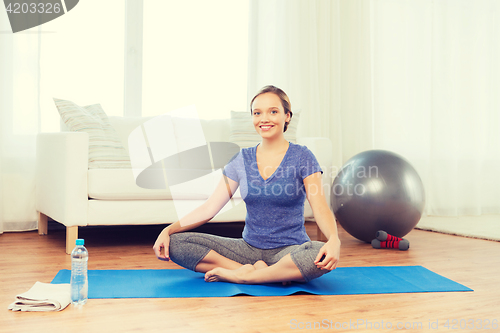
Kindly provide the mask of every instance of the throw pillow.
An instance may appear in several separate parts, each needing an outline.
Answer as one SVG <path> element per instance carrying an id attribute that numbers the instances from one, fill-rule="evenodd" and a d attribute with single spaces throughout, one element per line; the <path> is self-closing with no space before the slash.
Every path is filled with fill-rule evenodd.
<path id="1" fill-rule="evenodd" d="M 89 135 L 89 168 L 130 168 L 131 166 L 129 157 L 120 140 L 116 131 L 111 125 L 107 116 L 100 104 L 84 106 L 79 106 L 70 101 L 53 98 L 62 119 L 69 130 L 79 132 L 87 132 Z"/>
<path id="2" fill-rule="evenodd" d="M 253 125 L 252 118 L 250 112 L 243 112 L 231 111 L 230 137 L 230 141 L 236 144 L 242 148 L 252 147 L 261 142 L 261 136 L 256 131 Z M 300 111 L 293 111 L 293 115 L 285 133 L 284 132 L 285 139 L 293 143 L 296 143 L 297 126 L 300 118 Z"/>

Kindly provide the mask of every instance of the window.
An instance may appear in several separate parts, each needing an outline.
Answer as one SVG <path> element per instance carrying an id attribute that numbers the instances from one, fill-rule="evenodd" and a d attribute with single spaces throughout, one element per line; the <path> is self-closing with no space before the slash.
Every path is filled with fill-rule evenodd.
<path id="1" fill-rule="evenodd" d="M 159 115 L 184 106 L 195 104 L 200 118 L 209 119 L 229 118 L 231 110 L 238 111 L 247 111 L 248 7 L 248 0 L 189 0 L 181 1 L 145 0 L 143 12 L 142 116 Z"/>
<path id="2" fill-rule="evenodd" d="M 52 99 L 53 97 L 70 100 L 80 105 L 86 105 L 100 103 L 108 116 L 123 116 L 124 64 L 124 40 L 125 0 L 86 0 L 79 2 L 75 8 L 63 16 L 42 25 L 40 56 L 40 100 L 42 119 L 42 131 L 59 131 L 59 115 Z"/>
<path id="3" fill-rule="evenodd" d="M 100 103 L 109 116 L 124 116 L 124 80 L 133 80 L 134 76 L 126 78 L 126 62 L 129 55 L 126 50 L 126 24 L 131 24 L 133 31 L 134 23 L 142 23 L 142 60 L 142 97 L 140 87 L 132 92 L 138 94 L 131 99 L 142 100 L 142 111 L 137 110 L 137 115 L 154 116 L 185 106 L 195 104 L 200 118 L 211 119 L 228 118 L 231 110 L 247 111 L 248 0 L 188 0 L 184 1 L 146 0 L 139 2 L 119 0 L 88 0 L 79 2 L 75 8 L 63 16 L 40 26 L 40 95 L 41 131 L 46 132 L 59 131 L 59 117 L 52 98 L 68 99 L 80 105 Z M 134 7 L 140 6 L 142 2 L 142 17 L 133 23 L 126 22 L 126 10 L 135 15 Z"/>

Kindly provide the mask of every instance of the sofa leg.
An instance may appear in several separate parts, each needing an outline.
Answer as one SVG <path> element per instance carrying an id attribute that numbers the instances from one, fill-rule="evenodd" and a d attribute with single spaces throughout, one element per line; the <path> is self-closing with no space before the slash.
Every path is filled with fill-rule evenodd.
<path id="1" fill-rule="evenodd" d="M 78 226 L 72 226 L 66 228 L 66 253 L 70 255 L 72 251 L 75 246 L 76 239 L 78 238 Z"/>
<path id="2" fill-rule="evenodd" d="M 38 212 L 38 231 L 39 235 L 47 235 L 48 233 L 48 216 L 40 212 Z"/>

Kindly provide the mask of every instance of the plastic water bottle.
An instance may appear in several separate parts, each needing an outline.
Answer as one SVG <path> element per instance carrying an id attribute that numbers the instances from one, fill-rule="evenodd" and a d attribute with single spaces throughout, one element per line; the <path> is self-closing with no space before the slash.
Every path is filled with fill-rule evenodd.
<path id="1" fill-rule="evenodd" d="M 88 298 L 88 277 L 87 272 L 88 256 L 88 252 L 84 245 L 84 239 L 76 239 L 76 245 L 71 254 L 72 265 L 71 272 L 71 298 L 72 304 L 77 305 L 82 305 L 86 303 Z"/>

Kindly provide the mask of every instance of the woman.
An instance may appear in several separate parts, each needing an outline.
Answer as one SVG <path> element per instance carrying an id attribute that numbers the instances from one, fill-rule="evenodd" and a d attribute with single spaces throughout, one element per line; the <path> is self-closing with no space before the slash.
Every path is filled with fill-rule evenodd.
<path id="1" fill-rule="evenodd" d="M 340 253 L 340 243 L 334 218 L 322 191 L 322 171 L 315 157 L 306 147 L 288 142 L 283 135 L 292 117 L 289 99 L 282 90 L 273 86 L 265 86 L 250 102 L 254 128 L 262 136 L 262 142 L 254 147 L 242 149 L 224 169 L 224 175 L 214 192 L 205 203 L 180 220 L 164 229 L 160 234 L 153 248 L 159 260 L 172 260 L 185 268 L 204 273 L 206 282 L 223 281 L 250 284 L 281 282 L 285 284 L 292 281 L 307 282 L 336 268 Z M 209 221 L 221 210 L 239 187 L 247 207 L 247 215 L 242 238 L 236 239 L 185 231 L 195 228 Z M 326 243 L 310 240 L 305 231 L 303 210 L 306 196 L 309 202 L 318 226 L 328 239 Z"/>

